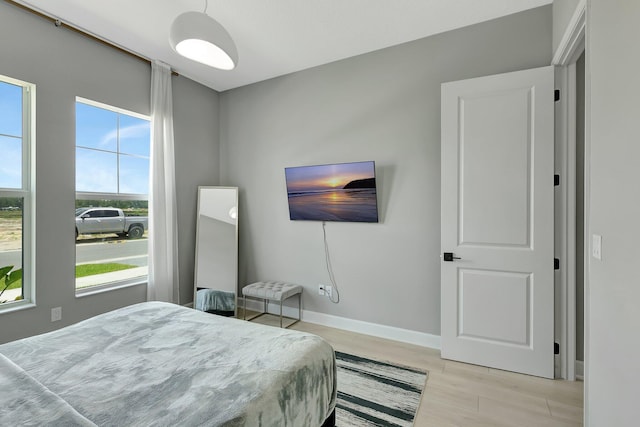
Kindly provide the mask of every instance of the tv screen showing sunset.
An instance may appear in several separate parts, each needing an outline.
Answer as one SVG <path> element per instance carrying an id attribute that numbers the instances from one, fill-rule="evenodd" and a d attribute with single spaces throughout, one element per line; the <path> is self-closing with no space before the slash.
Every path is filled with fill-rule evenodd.
<path id="1" fill-rule="evenodd" d="M 363 222 L 378 222 L 376 185 L 375 178 L 375 165 L 374 161 L 285 168 L 285 173 L 290 215 L 290 220 L 344 221 Z"/>

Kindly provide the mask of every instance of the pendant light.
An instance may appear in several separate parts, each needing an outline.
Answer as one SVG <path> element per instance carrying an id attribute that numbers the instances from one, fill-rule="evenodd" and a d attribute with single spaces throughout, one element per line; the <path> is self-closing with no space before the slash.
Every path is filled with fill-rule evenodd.
<path id="1" fill-rule="evenodd" d="M 237 64 L 238 58 L 236 46 L 229 34 L 222 25 L 206 14 L 208 0 L 204 12 L 187 12 L 180 15 L 175 19 L 170 29 L 170 44 L 177 53 L 187 58 L 221 70 L 233 70 Z"/>

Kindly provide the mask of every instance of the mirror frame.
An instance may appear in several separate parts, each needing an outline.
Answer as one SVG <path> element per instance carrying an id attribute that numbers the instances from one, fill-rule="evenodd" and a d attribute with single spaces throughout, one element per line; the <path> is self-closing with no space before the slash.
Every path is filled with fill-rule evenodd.
<path id="1" fill-rule="evenodd" d="M 234 239 L 235 249 L 235 265 L 233 277 L 234 277 L 234 287 L 233 292 L 235 296 L 234 301 L 234 317 L 237 317 L 238 313 L 238 256 L 239 252 L 238 247 L 238 206 L 239 192 L 238 187 L 218 186 L 198 186 L 196 220 L 195 248 L 194 279 L 193 308 L 196 309 L 196 298 L 198 289 L 203 289 L 207 287 L 198 286 L 198 279 L 199 253 L 201 252 L 200 245 L 201 222 L 200 220 L 202 204 L 202 198 L 203 190 L 213 190 L 217 189 L 224 190 L 235 190 L 235 206 L 236 210 L 235 227 Z M 202 260 L 199 262 L 206 262 L 206 260 Z"/>

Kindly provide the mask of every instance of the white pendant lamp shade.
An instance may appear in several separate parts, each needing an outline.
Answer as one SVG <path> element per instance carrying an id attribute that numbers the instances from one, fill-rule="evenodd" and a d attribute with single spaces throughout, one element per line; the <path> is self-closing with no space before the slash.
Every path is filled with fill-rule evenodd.
<path id="1" fill-rule="evenodd" d="M 229 34 L 222 25 L 204 13 L 192 11 L 178 16 L 173 23 L 170 30 L 170 42 L 173 49 L 182 56 L 218 69 L 231 70 L 236 66 L 238 59 L 236 46 Z"/>

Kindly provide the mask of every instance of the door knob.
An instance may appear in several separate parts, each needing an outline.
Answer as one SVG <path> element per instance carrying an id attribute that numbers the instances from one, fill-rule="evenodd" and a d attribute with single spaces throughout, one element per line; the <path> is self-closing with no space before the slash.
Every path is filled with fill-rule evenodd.
<path id="1" fill-rule="evenodd" d="M 444 252 L 443 256 L 443 260 L 446 261 L 450 262 L 454 260 L 458 260 L 462 258 L 458 257 L 455 257 L 453 253 L 451 252 Z"/>

